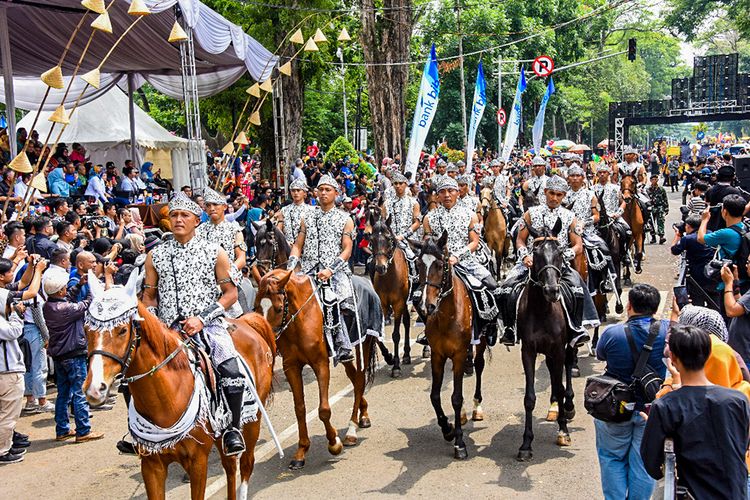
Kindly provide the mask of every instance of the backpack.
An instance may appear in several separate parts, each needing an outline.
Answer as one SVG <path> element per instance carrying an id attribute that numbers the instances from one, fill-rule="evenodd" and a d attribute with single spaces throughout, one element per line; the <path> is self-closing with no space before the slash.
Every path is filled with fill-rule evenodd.
<path id="1" fill-rule="evenodd" d="M 737 251 L 732 258 L 733 262 L 737 267 L 740 280 L 746 280 L 750 278 L 750 276 L 748 276 L 746 263 L 750 257 L 750 231 L 749 233 L 743 223 L 742 229 L 734 225 L 729 227 L 739 234 L 741 239 L 740 245 Z"/>

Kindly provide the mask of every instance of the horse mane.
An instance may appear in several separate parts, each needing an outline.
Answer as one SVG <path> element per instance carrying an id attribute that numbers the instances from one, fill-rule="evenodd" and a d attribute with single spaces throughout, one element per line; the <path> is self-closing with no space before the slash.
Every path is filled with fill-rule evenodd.
<path id="1" fill-rule="evenodd" d="M 273 228 L 274 235 L 276 239 L 279 246 L 287 255 L 291 253 L 291 247 L 287 241 L 283 233 L 278 227 L 279 226 L 274 225 Z"/>
<path id="2" fill-rule="evenodd" d="M 167 327 L 161 320 L 151 313 L 140 300 L 138 303 L 138 312 L 143 320 L 141 326 L 142 334 L 142 338 L 149 346 L 158 351 L 165 357 L 172 353 L 182 341 L 178 332 Z M 170 363 L 173 368 L 184 369 L 190 369 L 189 358 L 183 350 L 183 355 L 177 354 Z"/>

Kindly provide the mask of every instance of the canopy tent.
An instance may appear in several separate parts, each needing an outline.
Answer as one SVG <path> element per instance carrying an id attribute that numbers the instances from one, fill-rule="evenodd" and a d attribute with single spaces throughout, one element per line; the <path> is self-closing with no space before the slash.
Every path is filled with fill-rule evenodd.
<path id="1" fill-rule="evenodd" d="M 70 118 L 70 122 L 60 140 L 68 145 L 75 142 L 80 143 L 85 147 L 90 158 L 94 164 L 112 161 L 118 166 L 122 166 L 125 160 L 131 158 L 131 133 L 129 125 L 129 101 L 127 96 L 117 88 L 101 97 L 85 105 L 79 106 Z M 174 186 L 181 186 L 190 183 L 187 154 L 188 140 L 175 136 L 166 130 L 140 108 L 135 106 L 135 136 L 139 157 L 133 160 L 137 164 L 144 160 L 154 163 L 153 171 L 161 170 L 162 178 L 173 179 Z M 53 124 L 48 119 L 50 112 L 43 112 L 35 128 L 43 138 Z M 30 132 L 35 113 L 29 113 L 17 125 L 25 128 Z"/>

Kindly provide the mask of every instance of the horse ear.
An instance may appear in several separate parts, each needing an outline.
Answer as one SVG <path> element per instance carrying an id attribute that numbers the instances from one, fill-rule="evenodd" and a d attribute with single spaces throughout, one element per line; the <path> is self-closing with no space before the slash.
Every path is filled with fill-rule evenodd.
<path id="1" fill-rule="evenodd" d="M 532 239 L 535 239 L 539 237 L 539 233 L 534 229 L 532 225 L 528 224 L 526 224 L 526 229 L 527 227 L 528 232 Z"/>
<path id="2" fill-rule="evenodd" d="M 88 283 L 90 287 L 92 295 L 95 298 L 102 295 L 104 292 L 104 285 L 95 275 L 92 270 L 88 270 Z"/>
<path id="3" fill-rule="evenodd" d="M 251 222 L 253 226 L 256 231 L 256 232 L 261 229 L 262 225 L 263 224 L 253 221 L 251 221 Z"/>
<path id="4" fill-rule="evenodd" d="M 438 240 L 437 241 L 437 245 L 439 248 L 443 248 L 447 245 L 448 234 L 447 230 L 444 229 L 442 234 Z"/>
<path id="5" fill-rule="evenodd" d="M 390 213 L 386 221 L 386 225 L 390 228 L 392 223 L 392 216 Z"/>
<path id="6" fill-rule="evenodd" d="M 280 288 L 285 288 L 288 282 L 292 275 L 293 271 L 294 270 L 289 270 L 284 272 L 281 276 L 278 281 Z"/>
<path id="7" fill-rule="evenodd" d="M 266 224 L 265 224 L 267 233 L 268 232 L 271 233 L 273 232 L 273 224 L 271 220 L 272 219 L 266 219 Z"/>
<path id="8" fill-rule="evenodd" d="M 551 234 L 555 237 L 557 237 L 562 229 L 562 220 L 558 217 L 555 224 L 551 230 Z"/>
<path id="9" fill-rule="evenodd" d="M 137 269 L 132 271 L 130 275 L 127 283 L 125 289 L 128 296 L 135 297 L 137 296 L 138 289 L 138 285 L 140 274 Z"/>

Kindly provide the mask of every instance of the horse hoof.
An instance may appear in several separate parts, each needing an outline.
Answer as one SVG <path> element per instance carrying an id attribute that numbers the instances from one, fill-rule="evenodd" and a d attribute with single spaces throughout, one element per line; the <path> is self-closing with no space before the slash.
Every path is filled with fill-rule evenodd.
<path id="1" fill-rule="evenodd" d="M 465 446 L 463 447 L 454 446 L 454 458 L 459 460 L 463 460 L 468 458 L 468 454 L 467 450 Z"/>
<path id="2" fill-rule="evenodd" d="M 517 457 L 517 461 L 522 462 L 530 461 L 531 460 L 533 455 L 531 450 L 519 450 Z"/>
<path id="3" fill-rule="evenodd" d="M 642 268 L 638 267 L 635 267 L 635 274 L 641 274 L 643 272 Z"/>
<path id="4" fill-rule="evenodd" d="M 411 364 L 411 359 L 410 355 L 406 354 L 404 354 L 402 358 L 402 364 L 409 365 Z"/>
<path id="5" fill-rule="evenodd" d="M 623 279 L 623 285 L 627 287 L 632 287 L 632 280 L 628 278 L 624 278 L 626 279 Z"/>
<path id="6" fill-rule="evenodd" d="M 431 350 L 429 346 L 425 346 L 423 349 L 422 354 L 422 359 L 430 359 L 431 355 Z"/>
<path id="7" fill-rule="evenodd" d="M 579 378 L 581 376 L 580 371 L 581 370 L 577 367 L 572 367 L 571 372 L 571 376 L 575 378 Z"/>
<path id="8" fill-rule="evenodd" d="M 558 411 L 551 410 L 547 412 L 546 421 L 550 422 L 554 422 L 557 421 L 559 413 Z"/>
<path id="9" fill-rule="evenodd" d="M 621 304 L 616 304 L 615 309 L 615 311 L 618 315 L 623 313 L 624 309 L 624 306 Z"/>
<path id="10" fill-rule="evenodd" d="M 338 436 L 337 435 L 335 443 L 332 445 L 328 444 L 328 450 L 330 454 L 335 456 L 340 454 L 343 450 L 343 446 L 342 442 Z"/>
<path id="11" fill-rule="evenodd" d="M 463 409 L 461 410 L 460 419 L 461 425 L 464 426 L 468 422 L 468 418 L 466 413 Z"/>
<path id="12" fill-rule="evenodd" d="M 303 468 L 305 464 L 305 460 L 296 460 L 296 459 L 291 461 L 288 467 L 291 470 L 299 470 Z"/>
<path id="13" fill-rule="evenodd" d="M 393 378 L 400 378 L 402 374 L 400 368 L 394 367 L 393 369 L 392 367 L 391 376 Z"/>
<path id="14" fill-rule="evenodd" d="M 572 441 L 569 434 L 567 433 L 558 433 L 556 444 L 559 446 L 570 446 L 572 443 Z"/>
<path id="15" fill-rule="evenodd" d="M 570 410 L 565 410 L 564 414 L 567 421 L 571 421 L 575 418 L 576 412 L 575 408 Z"/>
<path id="16" fill-rule="evenodd" d="M 394 364 L 394 359 L 393 355 L 389 352 L 385 352 L 384 354 L 383 352 L 383 358 L 386 365 L 391 366 Z"/>
<path id="17" fill-rule="evenodd" d="M 453 424 L 449 424 L 449 429 L 447 433 L 443 430 L 443 438 L 447 441 L 453 441 L 455 438 L 455 428 Z"/>
<path id="18" fill-rule="evenodd" d="M 472 414 L 472 421 L 483 421 L 484 419 L 484 417 L 483 412 L 475 410 L 474 410 Z"/>
<path id="19" fill-rule="evenodd" d="M 372 424 L 371 425 L 371 420 L 367 417 L 361 417 L 359 421 L 358 426 L 362 429 L 366 428 L 370 428 Z"/>
<path id="20" fill-rule="evenodd" d="M 346 435 L 343 441 L 343 445 L 347 447 L 351 447 L 356 445 L 357 443 L 357 438 L 358 437 L 354 436 Z"/>

